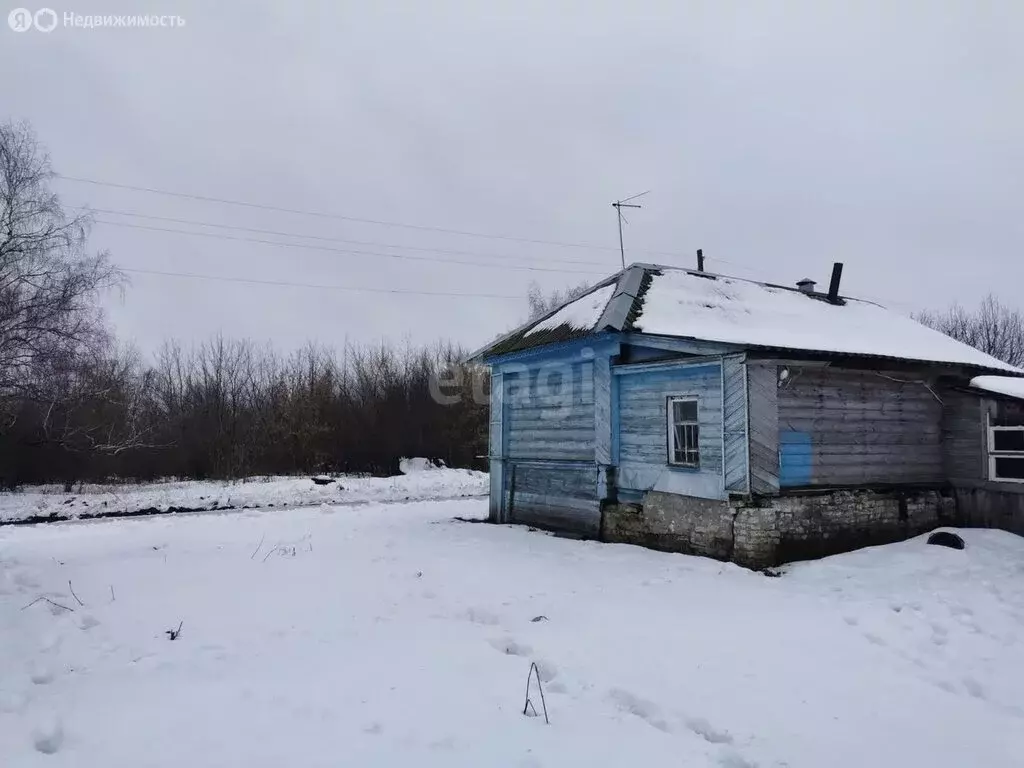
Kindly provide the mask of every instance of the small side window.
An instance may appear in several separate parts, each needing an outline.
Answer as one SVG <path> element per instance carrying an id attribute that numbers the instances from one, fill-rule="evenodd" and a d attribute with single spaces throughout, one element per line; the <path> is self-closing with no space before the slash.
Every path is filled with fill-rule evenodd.
<path id="1" fill-rule="evenodd" d="M 700 463 L 698 411 L 699 403 L 697 397 L 669 397 L 667 401 L 668 460 L 670 464 L 689 467 L 699 467 Z"/>
<path id="2" fill-rule="evenodd" d="M 994 481 L 1009 482 L 1024 482 L 1024 426 L 1014 426 L 1010 427 L 996 426 L 989 428 L 989 445 L 990 479 Z"/>

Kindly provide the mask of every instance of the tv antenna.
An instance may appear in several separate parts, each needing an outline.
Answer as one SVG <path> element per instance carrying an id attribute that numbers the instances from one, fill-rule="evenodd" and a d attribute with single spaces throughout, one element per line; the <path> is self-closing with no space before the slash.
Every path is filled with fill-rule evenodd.
<path id="1" fill-rule="evenodd" d="M 625 269 L 625 263 L 623 239 L 623 222 L 628 223 L 623 214 L 622 208 L 630 208 L 641 209 L 641 205 L 628 202 L 640 198 L 649 193 L 650 189 L 646 191 L 612 203 L 612 207 L 616 208 L 617 212 L 620 247 L 620 253 L 622 268 Z"/>

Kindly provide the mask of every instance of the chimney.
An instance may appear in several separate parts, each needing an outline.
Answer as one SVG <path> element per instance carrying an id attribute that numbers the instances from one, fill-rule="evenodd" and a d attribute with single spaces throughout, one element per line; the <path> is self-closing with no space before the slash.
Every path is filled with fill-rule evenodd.
<path id="1" fill-rule="evenodd" d="M 830 303 L 836 304 L 840 303 L 839 296 L 839 290 L 843 267 L 843 263 L 835 262 L 833 267 L 828 295 L 828 299 Z"/>
<path id="2" fill-rule="evenodd" d="M 816 282 L 808 278 L 804 278 L 796 283 L 799 290 L 807 294 L 812 294 L 815 288 Z"/>
<path id="3" fill-rule="evenodd" d="M 697 270 L 703 273 L 704 269 L 704 258 L 703 254 L 702 249 L 697 249 Z"/>

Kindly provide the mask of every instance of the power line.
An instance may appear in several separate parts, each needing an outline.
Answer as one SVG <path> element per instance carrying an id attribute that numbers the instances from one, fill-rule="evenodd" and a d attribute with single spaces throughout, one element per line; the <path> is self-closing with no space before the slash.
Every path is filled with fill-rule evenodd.
<path id="1" fill-rule="evenodd" d="M 82 177 L 71 176 L 57 173 L 57 177 L 67 181 L 205 202 L 244 207 L 261 210 L 378 225 L 465 236 L 551 246 L 588 249 L 613 252 L 620 249 L 599 244 L 549 240 L 501 235 L 373 219 L 316 211 L 288 208 L 232 199 L 178 192 L 164 189 L 124 184 Z M 679 259 L 687 258 L 685 254 L 674 251 L 634 248 L 632 252 L 660 256 L 667 256 Z M 750 270 L 745 264 L 708 255 L 707 260 L 728 264 Z M 586 262 L 601 266 L 604 262 Z M 433 248 L 434 252 L 443 252 Z"/>
<path id="2" fill-rule="evenodd" d="M 532 244 L 609 251 L 619 250 L 613 247 L 587 243 L 548 240 L 500 235 L 364 218 L 321 212 L 281 207 L 216 197 L 190 194 L 155 188 L 123 184 L 82 177 L 69 176 L 57 173 L 56 177 L 73 182 L 186 199 L 285 213 L 424 231 Z M 708 261 L 731 265 L 756 275 L 762 280 L 774 282 L 746 264 L 713 256 L 705 256 Z M 217 237 L 212 233 L 186 232 L 179 230 L 163 230 L 156 228 L 112 222 L 99 222 L 110 225 L 194 235 Z M 686 256 L 678 252 L 648 249 L 632 249 L 634 253 L 638 253 L 682 259 Z M 546 269 L 520 266 L 506 268 L 567 273 L 571 270 Z M 361 255 L 396 257 L 396 255 L 331 249 Z M 401 247 L 410 250 L 429 250 L 433 252 L 450 252 L 437 249 L 428 249 L 378 244 L 382 247 Z M 267 241 L 251 240 L 272 245 L 299 247 L 313 247 Z M 579 262 L 562 260 L 558 263 L 573 263 L 603 265 L 599 262 Z M 475 266 L 490 266 L 499 267 L 503 265 L 487 265 L 453 261 L 449 263 L 464 263 Z M 884 303 L 910 307 L 905 303 L 889 301 Z M 479 255 L 463 251 L 463 255 Z M 224 239 L 243 239 L 220 236 Z M 117 215 L 133 215 L 120 212 Z M 350 241 L 357 245 L 362 241 Z M 869 295 L 863 298 L 873 299 Z"/>
<path id="3" fill-rule="evenodd" d="M 409 250 L 423 252 L 512 260 L 523 258 L 529 261 L 543 261 L 547 263 L 559 263 L 595 266 L 606 266 L 603 262 L 580 260 L 550 259 L 543 257 L 521 257 L 504 254 L 487 254 L 455 249 L 443 249 L 385 243 L 377 241 L 366 241 L 275 230 L 246 227 L 216 222 L 194 220 L 154 215 L 116 209 L 95 208 L 90 206 L 68 206 L 69 209 L 87 213 L 96 213 L 121 216 L 194 226 L 198 226 L 261 234 L 307 239 L 326 242 L 332 242 Z"/>
<path id="4" fill-rule="evenodd" d="M 616 249 L 596 244 L 546 240 L 475 232 L 455 229 L 357 217 L 318 211 L 303 210 L 237 200 L 178 192 L 154 188 L 123 184 L 61 174 L 54 175 L 64 180 L 79 183 L 84 183 L 113 188 L 199 201 L 244 207 L 261 210 L 339 220 L 376 225 L 488 239 L 563 247 L 603 250 L 614 250 Z M 661 252 L 665 255 L 676 255 L 666 252 Z M 648 253 L 657 253 L 654 251 L 644 251 Z"/>
<path id="5" fill-rule="evenodd" d="M 327 290 L 336 290 L 354 292 L 381 293 L 448 297 L 522 300 L 523 296 L 492 294 L 441 292 L 334 285 L 306 283 L 211 275 L 206 274 L 129 268 L 122 268 L 123 272 L 157 276 L 208 280 L 213 281 L 242 283 L 271 286 L 279 286 Z"/>
<path id="6" fill-rule="evenodd" d="M 250 238 L 214 233 L 196 232 L 135 224 L 97 220 L 97 224 L 151 231 L 271 245 L 272 246 L 297 248 L 360 256 L 371 256 L 429 262 L 456 264 L 486 268 L 507 269 L 572 274 L 595 274 L 606 275 L 607 271 L 548 268 L 521 265 L 491 264 L 452 259 L 438 259 L 400 254 L 393 254 L 333 248 L 308 244 L 279 242 L 257 238 Z M 285 236 L 322 238 L 294 233 L 275 232 L 268 230 L 252 230 L 248 228 L 172 219 L 166 217 L 146 216 L 139 214 L 124 214 L 175 222 L 192 223 L 202 226 L 218 226 L 245 231 L 263 232 Z M 869 300 L 884 306 L 897 306 L 916 311 L 914 306 L 903 302 L 888 300 L 861 293 L 857 298 Z M 730 264 L 757 275 L 761 281 L 772 283 L 777 282 L 742 264 L 715 257 L 704 257 L 708 260 Z M 108 213 L 121 214 L 115 210 Z M 89 209 L 71 207 L 77 210 Z"/>
<path id="7" fill-rule="evenodd" d="M 208 232 L 197 232 L 122 222 L 115 222 L 104 220 L 96 220 L 97 224 L 143 230 L 242 242 L 259 243 L 279 247 L 321 251 L 348 255 L 369 256 L 406 260 L 465 265 L 482 268 L 504 269 L 575 274 L 597 274 L 606 275 L 607 271 L 548 268 L 522 265 L 482 263 L 464 260 L 435 258 L 429 257 L 334 248 L 315 244 L 293 243 Z"/>

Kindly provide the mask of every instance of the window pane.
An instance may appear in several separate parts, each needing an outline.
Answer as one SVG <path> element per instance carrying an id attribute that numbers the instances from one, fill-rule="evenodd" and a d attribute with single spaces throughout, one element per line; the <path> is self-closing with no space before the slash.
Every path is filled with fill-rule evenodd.
<path id="1" fill-rule="evenodd" d="M 994 451 L 1019 451 L 1024 452 L 1024 429 L 1019 430 L 992 430 Z"/>
<path id="2" fill-rule="evenodd" d="M 685 438 L 685 425 L 674 425 L 674 446 L 676 451 L 679 452 L 684 451 L 686 443 Z"/>
<path id="3" fill-rule="evenodd" d="M 699 452 L 698 448 L 699 430 L 697 423 L 698 409 L 697 399 L 669 399 L 669 430 L 670 442 L 669 459 L 671 463 L 691 465 L 695 466 L 699 464 Z"/>
<path id="4" fill-rule="evenodd" d="M 697 420 L 697 405 L 696 401 L 690 400 L 673 401 L 675 422 L 688 421 L 692 422 Z"/>
<path id="5" fill-rule="evenodd" d="M 1020 479 L 1024 479 L 1024 458 L 1002 457 L 995 457 L 995 464 L 996 476 L 1000 478 Z"/>

